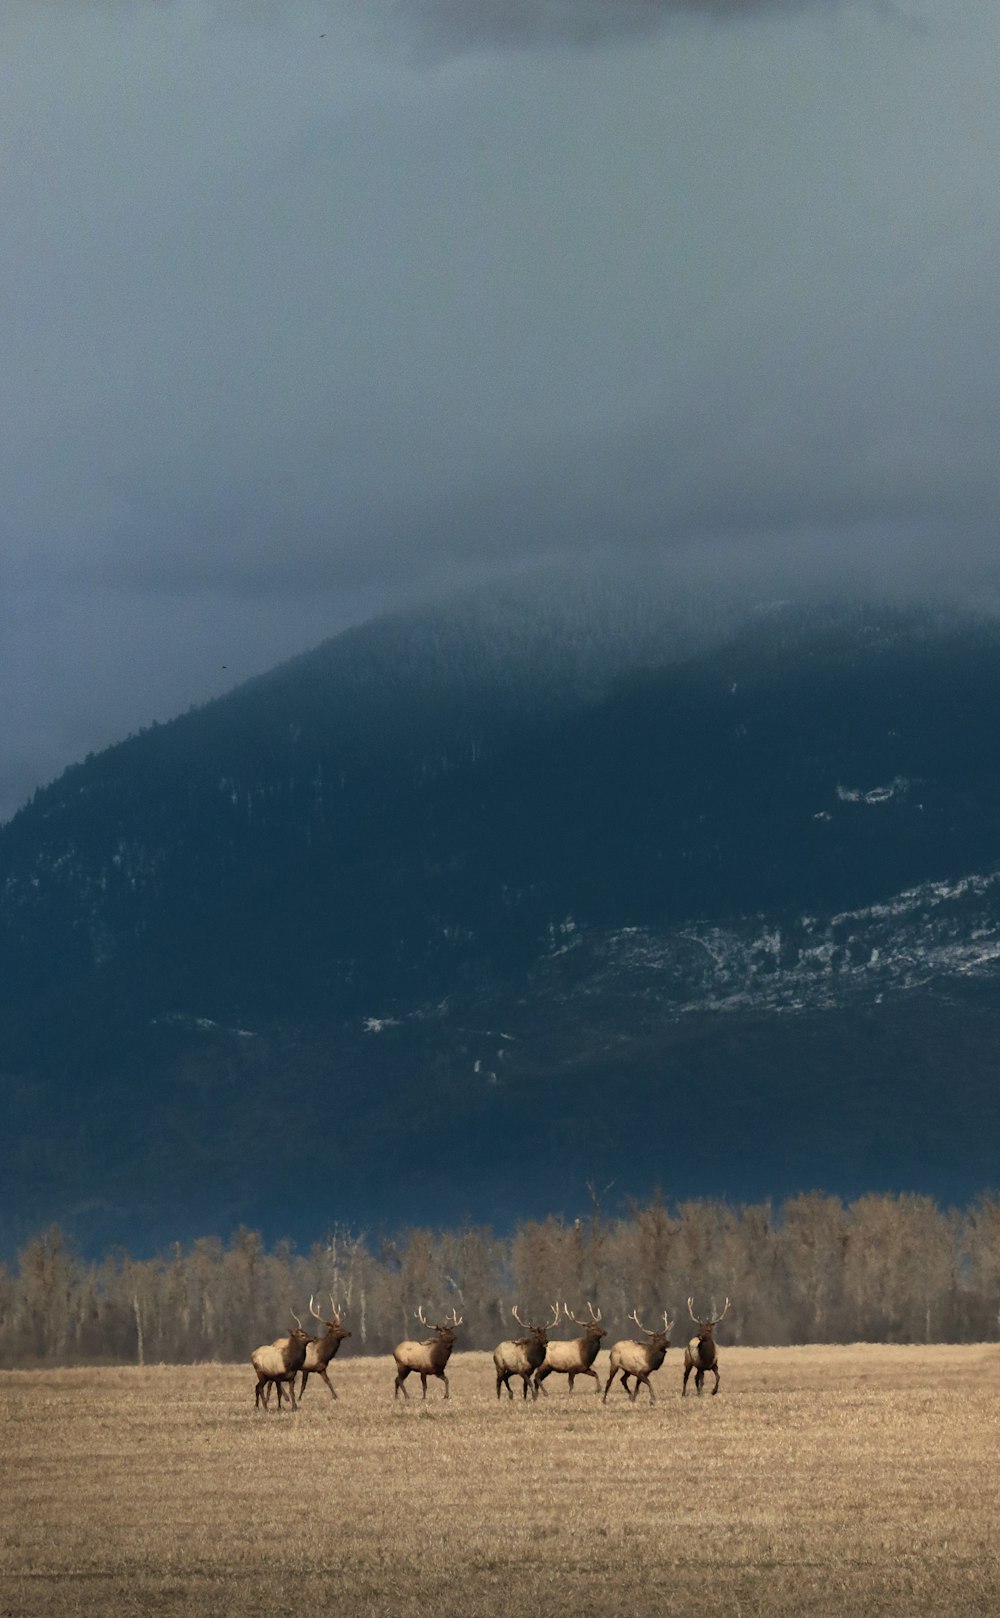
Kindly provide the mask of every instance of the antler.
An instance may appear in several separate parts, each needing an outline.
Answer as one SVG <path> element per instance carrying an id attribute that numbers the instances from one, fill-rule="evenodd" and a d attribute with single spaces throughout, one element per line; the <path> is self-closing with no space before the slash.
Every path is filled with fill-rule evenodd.
<path id="1" fill-rule="evenodd" d="M 523 1321 L 519 1314 L 517 1306 L 512 1306 L 511 1312 L 513 1317 L 524 1329 L 539 1333 L 546 1334 L 557 1326 L 559 1322 L 560 1306 L 557 1300 L 552 1306 L 552 1319 L 543 1325 L 535 1325 Z"/>
<path id="2" fill-rule="evenodd" d="M 290 1310 L 293 1319 L 295 1320 L 297 1328 L 301 1331 L 304 1329 L 301 1321 L 294 1311 Z"/>
<path id="3" fill-rule="evenodd" d="M 663 1328 L 662 1333 L 645 1327 L 638 1318 L 637 1311 L 633 1311 L 628 1317 L 643 1332 L 652 1337 L 663 1335 L 668 1337 L 673 1326 L 673 1322 L 669 1320 L 667 1311 L 663 1311 Z"/>
<path id="4" fill-rule="evenodd" d="M 588 1310 L 590 1314 L 591 1323 L 596 1324 L 600 1323 L 602 1318 L 602 1312 L 599 1308 L 595 1315 L 592 1304 L 588 1299 Z"/>
<path id="5" fill-rule="evenodd" d="M 318 1320 L 323 1321 L 321 1316 L 314 1306 L 314 1296 L 310 1295 L 310 1313 Z"/>
<path id="6" fill-rule="evenodd" d="M 340 1327 L 341 1321 L 341 1311 L 336 1303 L 332 1294 L 330 1294 L 331 1311 L 333 1318 L 333 1324 Z"/>
<path id="7" fill-rule="evenodd" d="M 688 1302 L 689 1311 L 693 1320 L 699 1325 L 705 1327 L 714 1327 L 722 1320 L 730 1305 L 730 1301 L 727 1296 L 723 1310 L 719 1316 L 713 1319 L 703 1320 L 699 1319 L 693 1312 L 693 1300 L 689 1297 Z"/>
<path id="8" fill-rule="evenodd" d="M 420 1306 L 416 1312 L 416 1317 L 423 1326 L 429 1327 L 429 1323 L 425 1319 L 422 1306 Z"/>
<path id="9" fill-rule="evenodd" d="M 461 1325 L 464 1317 L 459 1316 L 456 1309 L 453 1308 L 451 1317 L 446 1317 L 445 1325 L 449 1328 L 456 1328 Z"/>
<path id="10" fill-rule="evenodd" d="M 587 1323 L 580 1320 L 568 1309 L 568 1304 L 564 1301 L 562 1304 L 562 1309 L 565 1319 L 582 1327 Z"/>

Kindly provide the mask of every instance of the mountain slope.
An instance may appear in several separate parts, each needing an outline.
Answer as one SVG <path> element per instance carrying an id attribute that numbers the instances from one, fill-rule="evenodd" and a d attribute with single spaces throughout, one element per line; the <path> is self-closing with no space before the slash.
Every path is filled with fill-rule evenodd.
<path id="1" fill-rule="evenodd" d="M 409 616 L 353 632 L 225 698 L 74 767 L 0 831 L 0 1063 L 8 1157 L 1 1237 L 7 1242 L 57 1216 L 94 1242 L 137 1230 L 147 1242 L 245 1220 L 306 1238 L 336 1219 L 432 1219 L 571 1205 L 588 1177 L 614 1178 L 623 1192 L 775 1194 L 818 1183 L 844 1192 L 880 1183 L 971 1195 L 989 1180 L 996 1129 L 994 983 L 1000 948 L 997 713 L 1000 702 L 1000 637 L 990 625 L 940 625 L 888 615 L 760 613 L 721 640 L 678 625 L 658 605 L 610 598 L 523 609 L 517 601 Z"/>

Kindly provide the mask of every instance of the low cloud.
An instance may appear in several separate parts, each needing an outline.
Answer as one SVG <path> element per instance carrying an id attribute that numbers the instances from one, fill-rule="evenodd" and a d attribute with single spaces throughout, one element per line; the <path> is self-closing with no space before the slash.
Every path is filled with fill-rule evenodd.
<path id="1" fill-rule="evenodd" d="M 4 585 L 0 621 L 9 779 L 0 782 L 0 812 L 74 756 L 224 687 L 385 606 L 541 563 L 652 556 L 694 586 L 776 596 L 841 585 L 874 594 L 961 587 L 980 600 L 1000 520 L 1000 237 L 995 200 L 1000 124 L 995 85 L 1000 19 L 994 0 L 955 0 L 934 40 L 897 26 L 931 11 L 927 0 L 77 0 L 10 0 L 0 284 L 7 331 L 1 385 Z"/>
<path id="2" fill-rule="evenodd" d="M 400 0 L 393 13 L 401 26 L 444 48 L 469 49 L 478 47 L 522 49 L 548 45 L 593 46 L 619 38 L 647 34 L 678 18 L 703 18 L 726 22 L 756 14 L 800 11 L 816 0 Z"/>

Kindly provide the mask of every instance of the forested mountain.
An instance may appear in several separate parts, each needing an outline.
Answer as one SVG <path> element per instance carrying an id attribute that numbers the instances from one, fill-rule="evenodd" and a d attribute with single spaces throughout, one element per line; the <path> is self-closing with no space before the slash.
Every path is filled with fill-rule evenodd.
<path id="1" fill-rule="evenodd" d="M 756 1197 L 822 1186 L 843 1195 L 892 1186 L 967 1201 L 996 1180 L 1000 830 L 1000 635 L 991 624 L 869 610 L 718 609 L 710 621 L 637 591 L 583 588 L 533 597 L 497 591 L 358 628 L 225 697 L 74 766 L 0 830 L 0 1122 L 5 1142 L 1 1239 L 6 1248 L 55 1217 L 91 1246 L 127 1236 L 140 1247 L 246 1222 L 306 1241 L 337 1220 L 371 1223 L 544 1213 L 580 1201 L 586 1181 L 615 1182 L 618 1193 Z"/>

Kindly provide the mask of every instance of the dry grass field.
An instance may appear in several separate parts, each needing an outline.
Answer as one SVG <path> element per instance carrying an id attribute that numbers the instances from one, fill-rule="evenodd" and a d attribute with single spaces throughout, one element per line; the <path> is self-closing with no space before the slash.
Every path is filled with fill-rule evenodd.
<path id="1" fill-rule="evenodd" d="M 535 1405 L 497 1403 L 489 1356 L 456 1354 L 447 1404 L 439 1383 L 393 1406 L 391 1361 L 342 1358 L 332 1366 L 339 1401 L 313 1380 L 300 1413 L 255 1414 L 250 1365 L 0 1373 L 4 1518 L 0 1542 L 0 1618 L 62 1618 L 65 1614 L 274 1616 L 291 1612 L 387 1615 L 524 1613 L 630 1615 L 708 1611 L 715 1615 L 997 1615 L 1000 1606 L 1000 1347 L 733 1349 L 722 1343 L 720 1396 L 680 1399 L 681 1353 L 673 1348 L 655 1379 L 659 1402 L 632 1407 L 616 1385 L 605 1408 L 582 1381 L 570 1396 L 563 1378 Z"/>

